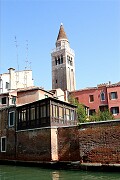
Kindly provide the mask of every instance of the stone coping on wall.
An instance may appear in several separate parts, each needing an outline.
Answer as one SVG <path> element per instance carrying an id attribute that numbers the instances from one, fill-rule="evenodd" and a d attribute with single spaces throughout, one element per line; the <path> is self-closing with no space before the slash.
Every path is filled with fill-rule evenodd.
<path id="1" fill-rule="evenodd" d="M 67 125 L 63 126 L 50 126 L 38 128 L 27 129 L 21 130 L 16 130 L 16 132 L 21 132 L 32 131 L 36 130 L 49 129 L 53 129 L 66 128 L 74 127 L 78 127 L 78 125 Z"/>
<path id="2" fill-rule="evenodd" d="M 120 124 L 120 119 L 115 119 L 117 120 L 108 120 L 104 121 L 90 122 L 80 123 L 79 126 L 80 129 L 84 127 L 86 127 L 97 126 L 107 124 L 105 125 L 109 124 L 113 125 L 118 124 Z"/>

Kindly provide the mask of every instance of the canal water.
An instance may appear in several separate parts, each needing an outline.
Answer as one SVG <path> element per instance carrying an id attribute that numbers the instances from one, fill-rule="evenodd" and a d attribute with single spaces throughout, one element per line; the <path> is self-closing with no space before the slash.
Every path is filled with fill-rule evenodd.
<path id="1" fill-rule="evenodd" d="M 38 167 L 26 167 L 16 166 L 0 165 L 0 180 L 120 180 L 120 173 L 106 172 L 92 172 L 82 171 L 60 170 L 42 169 Z"/>

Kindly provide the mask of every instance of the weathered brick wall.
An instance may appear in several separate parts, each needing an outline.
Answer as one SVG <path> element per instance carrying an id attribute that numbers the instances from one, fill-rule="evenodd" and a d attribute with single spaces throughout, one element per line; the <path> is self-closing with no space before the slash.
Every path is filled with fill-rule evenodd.
<path id="1" fill-rule="evenodd" d="M 82 162 L 103 163 L 103 164 L 110 163 L 120 163 L 120 121 L 116 122 L 112 122 L 92 124 L 87 124 L 81 125 L 80 129 L 79 130 L 79 135 L 80 153 L 80 159 Z"/>
<path id="2" fill-rule="evenodd" d="M 58 157 L 59 161 L 79 161 L 83 162 L 100 163 L 106 164 L 111 163 L 120 163 L 120 121 L 112 121 L 108 122 L 102 122 L 98 123 L 82 124 L 78 129 L 77 125 L 76 127 L 64 127 L 58 128 Z"/>
<path id="3" fill-rule="evenodd" d="M 79 154 L 80 156 L 79 151 L 79 144 L 78 131 L 78 127 L 76 126 L 74 127 L 64 127 L 58 128 L 58 160 L 61 161 L 78 161 L 80 159 Z"/>
<path id="4" fill-rule="evenodd" d="M 17 145 L 16 149 L 17 151 L 16 158 L 17 160 L 26 161 L 50 161 L 51 159 L 51 132 L 50 128 L 46 128 L 44 129 L 37 129 L 22 131 L 17 132 Z"/>
<path id="5" fill-rule="evenodd" d="M 16 138 L 15 133 L 15 124 L 13 127 L 9 127 L 8 124 L 9 113 L 9 109 L 7 108 L 3 108 L 5 109 L 1 109 L 0 112 L 0 140 L 1 142 L 1 137 L 6 137 L 6 152 L 1 152 L 0 150 L 0 159 L 15 159 L 15 136 Z M 11 111 L 15 111 L 15 108 L 11 108 Z"/>

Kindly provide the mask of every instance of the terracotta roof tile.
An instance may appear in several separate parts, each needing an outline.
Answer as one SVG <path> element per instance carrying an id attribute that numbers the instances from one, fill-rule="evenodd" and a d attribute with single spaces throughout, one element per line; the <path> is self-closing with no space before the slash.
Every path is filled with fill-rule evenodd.
<path id="1" fill-rule="evenodd" d="M 57 41 L 60 39 L 67 39 L 68 40 L 66 33 L 65 33 L 63 25 L 61 23 L 60 29 L 58 34 Z"/>

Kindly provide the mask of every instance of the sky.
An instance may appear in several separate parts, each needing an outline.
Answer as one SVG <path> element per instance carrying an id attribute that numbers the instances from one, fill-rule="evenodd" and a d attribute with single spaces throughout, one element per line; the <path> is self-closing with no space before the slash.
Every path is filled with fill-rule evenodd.
<path id="1" fill-rule="evenodd" d="M 26 66 L 28 69 L 32 68 L 34 82 L 35 86 L 43 87 L 47 90 L 52 89 L 52 76 L 51 55 L 52 49 L 55 49 L 55 44 L 61 23 L 63 23 L 64 29 L 67 35 L 71 47 L 75 52 L 75 66 L 76 86 L 76 90 L 88 87 L 95 87 L 99 84 L 111 82 L 112 83 L 120 82 L 120 0 L 0 0 L 0 74 L 8 72 L 8 68 L 12 67 L 18 70 L 24 70 Z"/>

